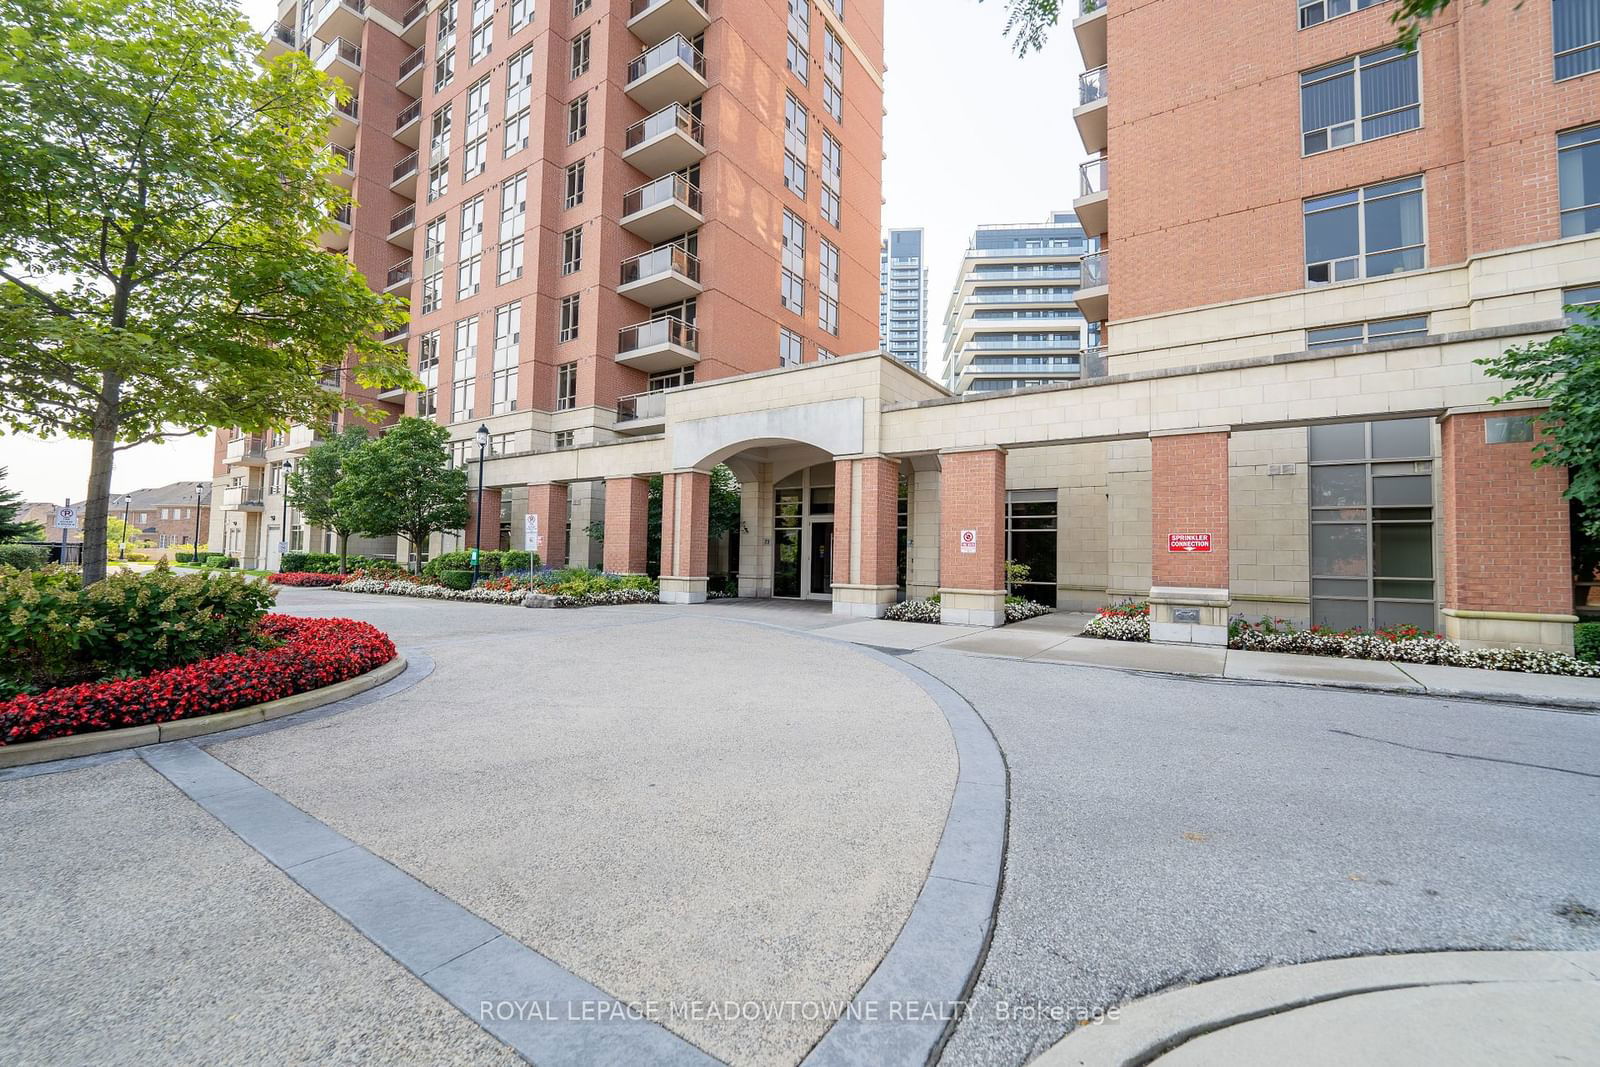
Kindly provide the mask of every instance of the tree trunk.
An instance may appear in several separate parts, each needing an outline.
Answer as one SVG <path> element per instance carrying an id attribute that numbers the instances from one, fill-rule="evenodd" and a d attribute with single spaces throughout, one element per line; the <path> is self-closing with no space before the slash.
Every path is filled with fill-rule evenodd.
<path id="1" fill-rule="evenodd" d="M 82 512 L 82 577 L 85 588 L 105 578 L 107 567 L 108 519 L 114 452 L 120 412 L 120 376 L 109 372 L 103 376 L 101 393 L 97 399 L 93 431 L 90 472 Z"/>
<path id="2" fill-rule="evenodd" d="M 338 534 L 340 542 L 340 550 L 339 573 L 342 579 L 347 572 L 348 540 L 348 533 L 334 531 Z"/>

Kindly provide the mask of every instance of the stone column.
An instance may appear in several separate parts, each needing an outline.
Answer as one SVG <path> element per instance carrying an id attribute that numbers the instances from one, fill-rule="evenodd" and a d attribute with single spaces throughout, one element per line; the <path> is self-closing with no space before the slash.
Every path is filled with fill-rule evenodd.
<path id="1" fill-rule="evenodd" d="M 832 608 L 834 614 L 876 619 L 898 600 L 897 565 L 897 514 L 900 462 L 888 457 L 876 456 L 836 460 Z"/>
<path id="2" fill-rule="evenodd" d="M 1006 475 L 1006 453 L 997 446 L 941 451 L 940 508 L 940 542 L 939 546 L 941 623 L 962 625 L 999 626 L 1004 624 L 1004 570 L 1005 548 L 1004 510 Z"/>
<path id="3" fill-rule="evenodd" d="M 543 565 L 555 568 L 566 567 L 567 561 L 568 486 L 562 482 L 528 485 L 528 515 L 537 515 L 539 528 L 539 546 L 528 545 L 528 550 L 538 552 Z"/>
<path id="4" fill-rule="evenodd" d="M 683 604 L 703 603 L 707 598 L 708 575 L 709 507 L 710 475 L 705 472 L 692 470 L 666 474 L 663 479 L 661 602 Z"/>
<path id="5" fill-rule="evenodd" d="M 741 482 L 741 520 L 744 532 L 740 539 L 740 558 L 738 562 L 739 597 L 770 598 L 772 594 L 773 573 L 774 487 L 771 463 L 754 464 L 754 476 Z"/>
<path id="6" fill-rule="evenodd" d="M 604 568 L 608 573 L 645 575 L 647 566 L 649 480 L 636 477 L 611 478 L 606 481 L 604 532 Z"/>
<path id="7" fill-rule="evenodd" d="M 591 538 L 588 531 L 592 523 L 604 521 L 604 482 L 587 480 L 568 484 L 569 511 L 568 526 L 570 532 L 567 541 L 567 566 L 591 568 L 603 565 L 603 546 Z"/>
<path id="8" fill-rule="evenodd" d="M 1151 527 L 1152 537 L 1151 640 L 1158 642 L 1226 646 L 1229 608 L 1229 431 L 1226 427 L 1151 434 Z"/>
<path id="9" fill-rule="evenodd" d="M 1468 647 L 1522 647 L 1572 652 L 1574 623 L 1569 503 L 1562 497 L 1568 483 L 1565 469 L 1531 467 L 1536 436 L 1531 411 L 1466 410 L 1448 411 L 1441 422 L 1442 452 L 1441 475 L 1443 567 L 1442 614 L 1446 636 Z"/>
<path id="10" fill-rule="evenodd" d="M 910 485 L 910 506 L 909 510 L 907 596 L 913 598 L 921 598 L 936 594 L 939 584 L 940 538 L 940 473 L 937 467 L 917 468 Z"/>
<path id="11" fill-rule="evenodd" d="M 485 487 L 482 494 L 483 519 L 481 545 L 476 536 L 479 522 L 478 507 L 479 492 L 474 484 L 468 492 L 469 517 L 464 533 L 462 548 L 469 553 L 477 544 L 483 552 L 496 551 L 499 546 L 499 533 L 502 504 L 502 493 L 500 489 Z"/>

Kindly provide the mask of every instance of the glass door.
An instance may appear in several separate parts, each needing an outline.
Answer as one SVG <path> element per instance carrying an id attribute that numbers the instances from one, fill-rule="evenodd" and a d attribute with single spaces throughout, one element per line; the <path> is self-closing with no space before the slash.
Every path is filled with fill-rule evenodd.
<path id="1" fill-rule="evenodd" d="M 832 559 L 834 522 L 830 521 L 824 522 L 811 522 L 810 529 L 811 546 L 810 557 L 810 594 L 819 597 L 831 597 L 832 581 Z"/>
<path id="2" fill-rule="evenodd" d="M 778 487 L 775 491 L 773 597 L 796 598 L 801 597 L 801 547 L 803 520 L 803 489 L 796 487 Z"/>

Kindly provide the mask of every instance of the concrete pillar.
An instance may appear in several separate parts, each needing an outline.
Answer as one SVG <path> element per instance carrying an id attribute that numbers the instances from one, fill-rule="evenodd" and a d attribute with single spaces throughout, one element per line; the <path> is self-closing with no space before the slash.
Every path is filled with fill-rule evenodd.
<path id="1" fill-rule="evenodd" d="M 916 469 L 909 485 L 907 596 L 911 598 L 924 598 L 935 594 L 938 589 L 941 540 L 940 533 L 940 471 L 931 466 L 926 469 Z"/>
<path id="2" fill-rule="evenodd" d="M 702 603 L 707 599 L 708 570 L 710 474 L 692 470 L 666 474 L 663 479 L 661 591 L 660 598 L 663 603 L 687 604 Z"/>
<path id="3" fill-rule="evenodd" d="M 940 520 L 940 585 L 941 623 L 964 625 L 999 626 L 1005 623 L 1004 600 L 1004 509 L 1006 474 L 1006 453 L 997 446 L 941 451 Z"/>
<path id="4" fill-rule="evenodd" d="M 1226 646 L 1229 606 L 1229 429 L 1223 428 L 1151 434 L 1151 535 L 1152 539 L 1151 640 L 1159 642 Z"/>
<path id="5" fill-rule="evenodd" d="M 774 483 L 771 463 L 754 464 L 753 476 L 741 481 L 741 524 L 745 533 L 740 540 L 740 558 L 738 562 L 739 597 L 771 598 L 773 589 Z"/>
<path id="6" fill-rule="evenodd" d="M 469 518 L 464 532 L 463 549 L 469 552 L 477 545 L 484 552 L 497 550 L 499 546 L 499 534 L 502 505 L 502 493 L 500 489 L 485 487 L 482 493 L 482 536 L 480 545 L 477 538 L 480 517 L 478 512 L 479 496 L 477 488 L 473 484 L 468 492 Z"/>
<path id="7" fill-rule="evenodd" d="M 897 564 L 897 514 L 900 462 L 894 458 L 878 456 L 836 460 L 832 608 L 834 614 L 877 619 L 898 599 Z"/>
<path id="8" fill-rule="evenodd" d="M 647 479 L 634 477 L 608 479 L 605 487 L 604 568 L 608 573 L 645 575 L 647 568 L 649 483 Z"/>
<path id="9" fill-rule="evenodd" d="M 562 483 L 546 483 L 528 485 L 528 514 L 538 516 L 538 546 L 528 546 L 529 551 L 537 551 L 544 566 L 559 568 L 567 566 L 566 531 L 568 516 L 568 486 Z"/>
<path id="10" fill-rule="evenodd" d="M 1446 636 L 1468 647 L 1524 647 L 1572 652 L 1574 623 L 1569 503 L 1562 498 L 1569 478 L 1565 469 L 1531 467 L 1536 439 L 1531 411 L 1480 411 L 1448 411 L 1441 422 L 1442 454 L 1441 473 L 1443 568 L 1443 622 Z"/>

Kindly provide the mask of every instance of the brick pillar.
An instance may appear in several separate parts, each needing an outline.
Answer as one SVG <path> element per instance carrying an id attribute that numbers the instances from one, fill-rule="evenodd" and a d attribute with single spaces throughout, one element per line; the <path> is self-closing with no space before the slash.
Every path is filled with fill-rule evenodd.
<path id="1" fill-rule="evenodd" d="M 940 543 L 939 547 L 941 622 L 948 624 L 997 626 L 1004 625 L 1004 595 L 1006 453 L 998 446 L 942 452 L 940 490 Z M 970 542 L 964 536 L 964 531 L 972 533 Z"/>
<path id="2" fill-rule="evenodd" d="M 836 461 L 833 573 L 833 613 L 870 618 L 880 617 L 898 599 L 897 564 L 897 513 L 900 461 L 879 456 Z"/>
<path id="3" fill-rule="evenodd" d="M 1563 468 L 1532 468 L 1534 439 L 1526 421 L 1534 412 L 1447 412 L 1441 423 L 1442 451 L 1441 473 L 1443 566 L 1442 611 L 1446 636 L 1468 646 L 1528 647 L 1572 652 L 1574 623 L 1569 503 L 1562 498 L 1569 477 Z"/>
<path id="4" fill-rule="evenodd" d="M 560 482 L 528 485 L 528 514 L 538 516 L 539 534 L 539 546 L 529 545 L 527 550 L 538 552 L 543 565 L 558 568 L 566 566 L 567 558 L 568 486 Z"/>
<path id="5" fill-rule="evenodd" d="M 464 533 L 462 548 L 470 552 L 477 544 L 485 552 L 498 550 L 502 495 L 501 489 L 485 487 L 482 493 L 482 503 L 484 518 L 481 546 L 477 540 L 478 518 L 478 490 L 474 484 L 468 492 L 469 517 Z"/>
<path id="6" fill-rule="evenodd" d="M 665 603 L 691 604 L 704 602 L 707 596 L 709 531 L 709 474 L 698 470 L 665 474 L 663 482 L 661 601 Z"/>
<path id="7" fill-rule="evenodd" d="M 1151 435 L 1152 491 L 1152 559 L 1151 624 L 1153 641 L 1225 646 L 1229 605 L 1229 430 L 1217 429 Z"/>
<path id="8" fill-rule="evenodd" d="M 622 574 L 645 574 L 647 567 L 648 513 L 648 479 L 634 477 L 608 479 L 606 483 L 604 533 L 604 568 L 607 572 Z"/>

